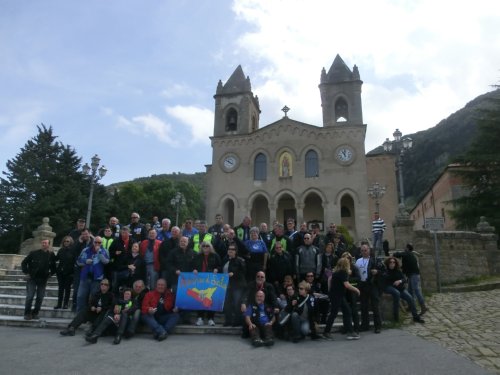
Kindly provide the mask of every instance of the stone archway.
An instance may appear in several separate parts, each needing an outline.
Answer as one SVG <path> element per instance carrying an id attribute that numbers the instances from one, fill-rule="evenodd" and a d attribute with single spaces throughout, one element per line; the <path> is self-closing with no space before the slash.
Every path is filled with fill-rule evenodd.
<path id="1" fill-rule="evenodd" d="M 353 198 L 348 194 L 344 194 L 341 199 L 340 203 L 341 207 L 341 224 L 348 229 L 351 234 L 356 234 L 355 206 Z"/>
<path id="2" fill-rule="evenodd" d="M 223 201 L 222 206 L 222 213 L 224 218 L 224 222 L 229 224 L 232 226 L 236 225 L 235 224 L 234 217 L 235 219 L 235 205 L 233 200 L 229 198 L 227 198 Z"/>
<path id="3" fill-rule="evenodd" d="M 281 195 L 278 202 L 276 213 L 276 219 L 281 223 L 286 223 L 287 218 L 292 218 L 296 220 L 297 218 L 296 201 L 290 194 L 286 193 Z"/>
<path id="4" fill-rule="evenodd" d="M 324 223 L 324 212 L 322 199 L 316 192 L 310 192 L 304 200 L 303 217 L 303 221 L 308 222 L 306 223 L 315 222 L 320 223 L 320 227 L 323 231 Z"/>
<path id="5" fill-rule="evenodd" d="M 252 202 L 251 214 L 252 222 L 254 226 L 259 226 L 262 221 L 270 225 L 270 216 L 269 203 L 266 197 L 262 195 L 258 195 Z"/>

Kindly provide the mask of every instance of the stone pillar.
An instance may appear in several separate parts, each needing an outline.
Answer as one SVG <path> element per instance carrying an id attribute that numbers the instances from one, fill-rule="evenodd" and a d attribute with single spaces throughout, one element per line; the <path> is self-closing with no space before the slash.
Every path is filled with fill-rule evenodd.
<path id="1" fill-rule="evenodd" d="M 296 214 L 297 212 L 296 218 L 297 230 L 300 225 L 304 220 L 303 211 L 304 205 L 300 203 L 296 203 Z"/>
<path id="2" fill-rule="evenodd" d="M 485 216 L 481 216 L 480 221 L 477 225 L 476 230 L 481 236 L 482 247 L 486 253 L 486 257 L 488 262 L 489 274 L 495 276 L 500 274 L 500 251 L 497 244 L 498 242 L 498 237 L 495 232 L 495 227 L 491 226 L 486 220 Z"/>
<path id="3" fill-rule="evenodd" d="M 400 204 L 398 213 L 395 218 L 393 225 L 395 240 L 395 251 L 404 250 L 407 243 L 413 243 L 414 235 L 414 231 L 413 229 L 414 225 L 414 221 L 410 217 L 405 208 L 404 205 Z"/>
<path id="4" fill-rule="evenodd" d="M 48 239 L 52 248 L 53 246 L 53 241 L 56 235 L 52 230 L 52 228 L 49 224 L 49 218 L 45 216 L 42 220 L 42 224 L 34 231 L 32 232 L 33 238 L 25 240 L 21 245 L 19 253 L 21 255 L 26 255 L 33 250 L 40 249 L 41 245 L 41 240 Z"/>
<path id="5" fill-rule="evenodd" d="M 277 213 L 276 214 L 277 205 L 273 203 L 271 203 L 269 204 L 270 216 L 270 221 L 268 224 L 268 229 L 271 230 L 273 229 L 273 223 L 276 221 Z"/>

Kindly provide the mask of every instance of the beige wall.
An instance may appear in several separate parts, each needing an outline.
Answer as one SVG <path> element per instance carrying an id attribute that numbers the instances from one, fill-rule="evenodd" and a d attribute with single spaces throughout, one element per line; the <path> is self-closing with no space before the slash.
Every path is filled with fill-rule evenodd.
<path id="1" fill-rule="evenodd" d="M 345 125 L 325 128 L 302 123 L 286 118 L 247 135 L 216 137 L 212 138 L 213 155 L 212 164 L 207 167 L 207 217 L 214 217 L 216 212 L 223 212 L 223 203 L 226 198 L 235 201 L 234 224 L 239 224 L 245 215 L 250 215 L 255 197 L 265 197 L 269 203 L 269 223 L 275 220 L 283 221 L 280 200 L 285 195 L 293 198 L 298 222 L 312 218 L 304 216 L 323 213 L 323 217 L 317 218 L 327 224 L 331 222 L 341 223 L 341 199 L 346 194 L 350 195 L 354 203 L 355 222 L 352 226 L 352 235 L 357 239 L 370 236 L 371 215 L 368 209 L 367 182 L 367 169 L 364 145 L 366 125 L 350 126 Z M 318 153 L 319 163 L 319 177 L 305 178 L 305 153 L 313 148 Z M 267 181 L 254 181 L 254 158 L 260 151 L 267 156 Z M 293 159 L 293 175 L 287 178 L 279 177 L 279 157 L 283 151 L 289 152 Z M 354 150 L 355 155 L 352 164 L 346 165 L 337 161 L 335 154 L 337 146 L 348 145 Z M 238 156 L 239 164 L 234 171 L 228 172 L 223 169 L 221 163 L 227 152 Z M 308 198 L 319 206 L 310 209 L 304 209 Z"/>
<path id="2" fill-rule="evenodd" d="M 431 188 L 427 193 L 422 200 L 420 200 L 410 214 L 415 223 L 414 228 L 416 230 L 424 228 L 425 218 L 444 218 L 444 230 L 456 230 L 455 222 L 450 215 L 450 211 L 452 208 L 450 201 L 459 197 L 463 191 L 463 183 L 462 179 L 453 173 L 454 166 L 450 164 L 446 169 L 438 178 Z"/>

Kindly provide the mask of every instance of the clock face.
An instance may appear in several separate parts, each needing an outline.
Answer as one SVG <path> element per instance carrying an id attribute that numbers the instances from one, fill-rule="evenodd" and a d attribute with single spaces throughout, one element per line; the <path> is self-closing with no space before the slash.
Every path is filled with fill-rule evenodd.
<path id="1" fill-rule="evenodd" d="M 238 159 L 236 155 L 232 154 L 229 154 L 225 156 L 222 161 L 222 166 L 225 171 L 230 172 L 236 169 L 238 165 Z"/>
<path id="2" fill-rule="evenodd" d="M 348 164 L 352 162 L 354 158 L 354 152 L 351 147 L 347 146 L 340 146 L 336 151 L 335 156 L 338 161 L 343 164 Z"/>

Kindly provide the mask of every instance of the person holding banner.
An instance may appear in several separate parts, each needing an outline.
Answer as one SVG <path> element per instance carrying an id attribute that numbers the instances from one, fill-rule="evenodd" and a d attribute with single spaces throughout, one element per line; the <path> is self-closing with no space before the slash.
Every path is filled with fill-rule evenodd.
<path id="1" fill-rule="evenodd" d="M 221 267 L 221 261 L 219 255 L 215 252 L 211 243 L 207 241 L 203 241 L 200 246 L 201 252 L 195 256 L 193 263 L 193 272 L 195 275 L 199 272 L 209 272 L 218 273 Z M 214 315 L 215 315 L 214 311 L 198 311 L 198 318 L 196 322 L 196 326 L 200 326 L 204 325 L 204 317 L 208 318 L 208 326 L 215 326 Z"/>
<path id="2" fill-rule="evenodd" d="M 242 296 L 246 286 L 246 281 L 245 277 L 246 273 L 246 268 L 245 261 L 241 258 L 237 256 L 236 244 L 233 243 L 229 245 L 227 252 L 227 256 L 224 260 L 222 269 L 224 273 L 228 274 L 229 279 L 224 308 L 225 319 L 224 326 L 231 326 L 236 327 L 242 325 L 242 316 L 240 312 L 240 307 Z"/>
<path id="3" fill-rule="evenodd" d="M 163 279 L 159 279 L 156 284 L 156 289 L 151 291 L 146 294 L 142 303 L 141 311 L 142 313 L 141 317 L 143 322 L 154 332 L 154 338 L 158 341 L 164 341 L 172 332 L 179 319 L 178 309 L 175 306 L 175 296 L 170 289 L 167 288 L 167 282 Z"/>

